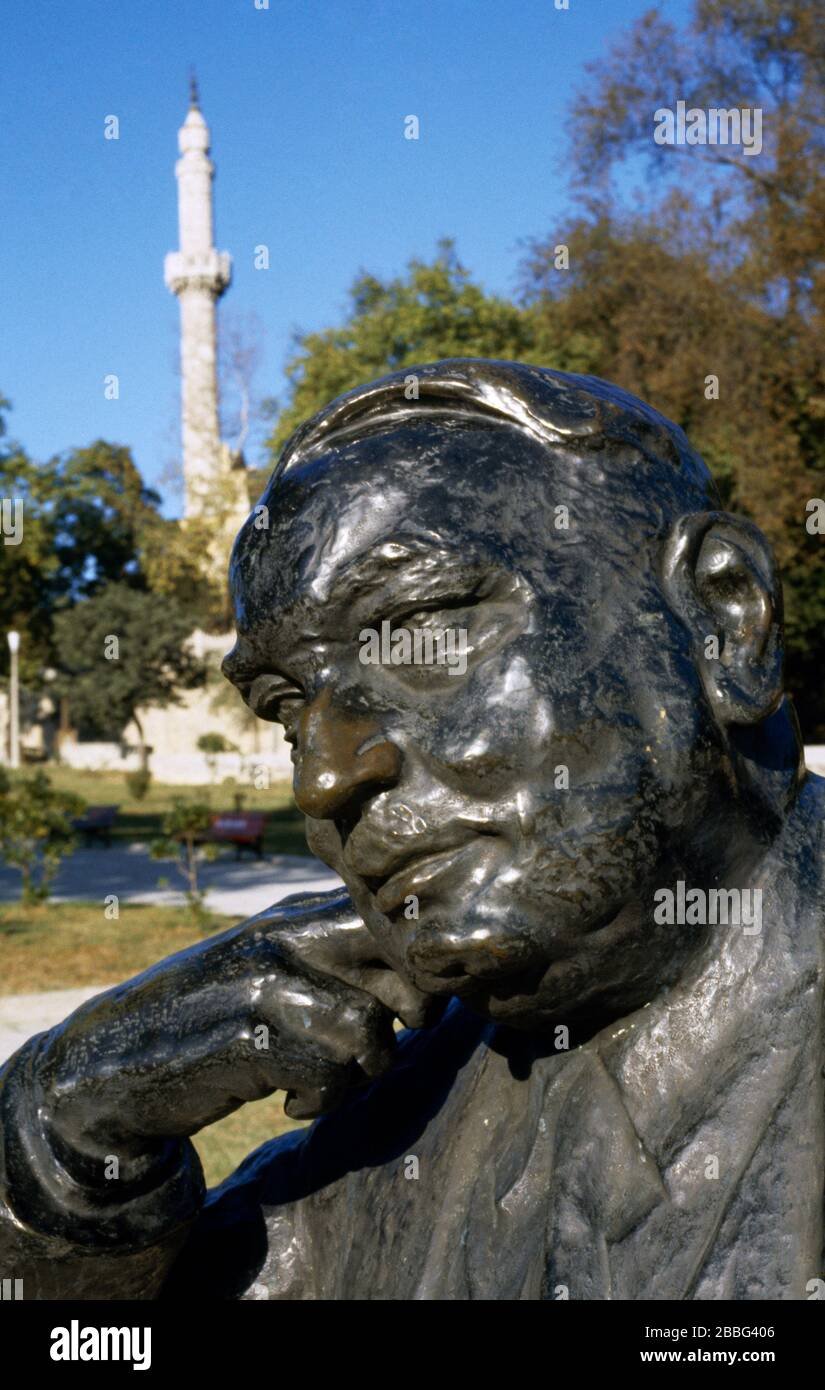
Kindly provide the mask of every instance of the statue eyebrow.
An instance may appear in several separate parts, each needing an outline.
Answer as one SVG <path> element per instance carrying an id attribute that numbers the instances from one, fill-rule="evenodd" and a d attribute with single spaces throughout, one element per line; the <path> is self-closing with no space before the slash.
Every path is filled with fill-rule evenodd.
<path id="1" fill-rule="evenodd" d="M 469 561 L 441 543 L 429 544 L 425 542 L 383 541 L 352 561 L 332 580 L 327 600 L 339 602 L 365 597 L 372 591 L 385 586 L 389 578 L 395 576 L 407 586 L 417 581 L 423 589 L 436 589 L 442 587 L 445 581 L 460 578 L 470 587 L 478 583 L 480 576 L 479 563 Z"/>
<path id="2" fill-rule="evenodd" d="M 334 578 L 325 594 L 305 590 L 285 615 L 296 630 L 309 625 L 317 635 L 324 627 L 324 610 L 328 604 L 367 602 L 373 594 L 378 596 L 394 575 L 399 582 L 398 605 L 414 600 L 424 608 L 438 600 L 444 603 L 472 602 L 483 596 L 485 584 L 490 578 L 490 564 L 462 556 L 439 541 L 428 542 L 417 538 L 383 541 L 348 561 Z M 252 685 L 263 676 L 273 685 L 282 685 L 285 694 L 297 684 L 273 659 L 259 654 L 255 647 L 239 636 L 234 647 L 221 664 L 223 673 L 246 700 Z M 293 645 L 303 646 L 304 637 L 293 636 Z"/>

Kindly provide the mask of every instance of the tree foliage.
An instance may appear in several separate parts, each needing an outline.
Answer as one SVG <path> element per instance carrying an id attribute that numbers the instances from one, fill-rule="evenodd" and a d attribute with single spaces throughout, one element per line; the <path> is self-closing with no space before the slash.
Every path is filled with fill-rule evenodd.
<path id="1" fill-rule="evenodd" d="M 92 726 L 103 737 L 118 738 L 132 720 L 138 730 L 144 767 L 148 759 L 139 712 L 142 706 L 180 704 L 180 691 L 203 684 L 206 668 L 190 651 L 191 623 L 188 615 L 167 600 L 121 583 L 108 585 L 92 597 L 55 616 L 55 641 L 58 670 L 57 689 L 70 696 L 73 717 Z"/>
<path id="2" fill-rule="evenodd" d="M 162 821 L 163 836 L 153 841 L 150 847 L 150 856 L 157 860 L 171 860 L 185 885 L 185 895 L 192 920 L 199 921 L 205 917 L 204 905 L 205 895 L 199 881 L 199 860 L 215 861 L 220 851 L 218 844 L 208 842 L 207 838 L 211 825 L 212 814 L 208 803 L 175 797 L 171 810 Z"/>
<path id="3" fill-rule="evenodd" d="M 42 770 L 31 777 L 20 776 L 10 777 L 0 768 L 0 856 L 7 863 L 20 870 L 22 877 L 22 903 L 26 906 L 48 899 L 53 880 L 62 858 L 75 848 L 74 821 L 82 812 L 86 803 L 76 795 L 54 789 Z"/>
<path id="4" fill-rule="evenodd" d="M 58 563 L 53 544 L 53 533 L 41 503 L 41 478 L 37 469 L 18 445 L 0 438 L 0 496 L 13 506 L 21 503 L 22 533 L 19 543 L 11 544 L 6 536 L 0 546 L 0 628 L 4 632 L 13 629 L 21 633 L 21 679 L 25 682 L 35 679 L 48 658 L 50 648 L 52 594 Z M 8 671 L 9 655 L 5 638 L 0 643 L 0 674 Z M 0 420 L 0 437 L 5 433 L 4 422 Z"/>
<path id="5" fill-rule="evenodd" d="M 128 448 L 102 440 L 56 456 L 44 463 L 34 463 L 20 446 L 4 438 L 4 420 L 0 412 L 0 497 L 22 503 L 22 535 L 19 544 L 0 544 L 0 630 L 15 628 L 21 632 L 21 679 L 38 687 L 44 669 L 56 663 L 54 628 L 56 615 L 97 595 L 110 585 L 121 585 L 137 592 L 153 593 L 187 613 L 187 627 L 224 628 L 229 621 L 225 588 L 217 579 L 211 552 L 220 523 L 220 497 L 214 514 L 190 525 L 162 516 L 158 493 L 146 486 Z M 0 675 L 9 668 L 5 641 L 0 646 Z"/>
<path id="6" fill-rule="evenodd" d="M 42 479 L 40 496 L 51 531 L 57 564 L 53 582 L 53 598 L 58 601 L 74 601 L 96 594 L 104 585 L 123 582 L 139 589 L 147 585 L 141 565 L 140 544 L 143 532 L 159 520 L 160 495 L 145 485 L 128 448 L 98 440 L 88 447 L 76 449 L 54 459 L 41 470 Z"/>
<path id="7" fill-rule="evenodd" d="M 290 385 L 290 403 L 280 414 L 267 445 L 274 459 L 292 429 L 336 396 L 386 372 L 438 358 L 457 356 L 492 356 L 520 359 L 529 351 L 528 320 L 519 307 L 505 299 L 484 293 L 460 262 L 451 241 L 443 241 L 433 262 L 411 261 L 405 275 L 384 281 L 365 272 L 358 276 L 349 292 L 349 310 L 342 326 L 300 336 L 286 370 Z"/>

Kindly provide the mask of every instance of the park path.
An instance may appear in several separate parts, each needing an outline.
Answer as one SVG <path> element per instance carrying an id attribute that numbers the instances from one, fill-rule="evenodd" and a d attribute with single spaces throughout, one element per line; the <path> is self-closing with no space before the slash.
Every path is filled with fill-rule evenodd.
<path id="1" fill-rule="evenodd" d="M 146 845 L 132 844 L 127 847 L 79 849 L 61 863 L 52 895 L 56 901 L 79 900 L 102 903 L 107 895 L 115 894 L 123 902 L 176 906 L 184 903 L 182 881 L 171 863 L 151 859 Z M 214 912 L 244 918 L 262 910 L 288 893 L 328 891 L 338 886 L 342 880 L 313 856 L 275 854 L 257 859 L 247 856 L 236 862 L 233 851 L 227 850 L 218 860 L 200 865 L 199 876 L 206 893 L 206 907 Z M 20 893 L 20 873 L 0 864 L 0 902 L 14 901 Z M 158 885 L 165 877 L 168 886 Z"/>
<path id="2" fill-rule="evenodd" d="M 88 999 L 110 986 L 98 985 L 64 990 L 0 997 L 0 1065 L 30 1037 L 54 1026 Z"/>
<path id="3" fill-rule="evenodd" d="M 318 860 L 308 856 L 276 855 L 236 862 L 231 852 L 203 868 L 202 881 L 206 891 L 206 905 L 212 911 L 244 920 L 291 893 L 328 891 L 339 886 L 342 880 Z M 175 906 L 184 902 L 172 865 L 150 859 L 145 846 L 133 845 L 128 848 L 78 850 L 63 863 L 55 884 L 54 898 L 63 901 L 103 901 L 108 894 L 115 894 L 124 902 Z M 32 1035 L 54 1026 L 85 1001 L 109 986 L 99 985 L 80 988 L 0 997 L 0 1064 Z M 0 865 L 0 903 L 19 898 L 20 875 L 15 871 Z M 158 878 L 168 877 L 169 887 L 158 887 Z"/>

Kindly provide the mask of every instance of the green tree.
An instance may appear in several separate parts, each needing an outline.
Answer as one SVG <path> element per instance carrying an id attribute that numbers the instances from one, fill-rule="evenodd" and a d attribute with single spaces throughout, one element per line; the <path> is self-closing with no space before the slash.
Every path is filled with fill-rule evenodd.
<path id="1" fill-rule="evenodd" d="M 163 837 L 152 842 L 149 854 L 157 860 L 172 860 L 185 885 L 185 895 L 193 918 L 198 921 L 204 917 L 204 893 L 200 886 L 198 874 L 199 858 L 212 861 L 219 855 L 219 845 L 205 842 L 211 823 L 211 811 L 208 804 L 175 797 L 171 810 L 164 818 L 162 824 Z"/>
<path id="2" fill-rule="evenodd" d="M 203 518 L 184 522 L 161 515 L 159 494 L 144 483 L 128 449 L 100 440 L 55 459 L 49 464 L 47 489 L 58 569 L 52 585 L 53 603 L 59 604 L 89 596 L 108 583 L 124 583 L 136 589 L 153 591 L 187 612 L 191 627 L 224 628 L 229 620 L 225 587 L 216 576 L 213 558 L 215 539 L 224 528 L 231 488 L 215 489 Z"/>
<path id="3" fill-rule="evenodd" d="M 6 425 L 3 412 L 10 404 L 0 397 L 0 496 L 11 510 L 11 518 L 20 521 L 19 537 L 5 537 L 0 546 L 0 628 L 3 633 L 13 628 L 21 633 L 21 678 L 24 683 L 34 682 L 50 654 L 52 592 L 58 563 L 53 544 L 53 529 L 44 512 L 42 492 L 43 480 L 37 468 L 18 444 L 6 438 Z M 0 642 L 0 673 L 7 674 L 9 655 L 6 642 L 3 636 Z"/>
<path id="4" fill-rule="evenodd" d="M 75 449 L 52 459 L 42 470 L 44 480 L 41 495 L 52 531 L 57 567 L 52 583 L 54 602 L 76 601 L 99 591 L 104 585 L 123 582 L 137 588 L 147 588 L 140 555 L 142 532 L 159 521 L 160 495 L 145 485 L 128 448 L 99 439 L 87 447 Z"/>
<path id="5" fill-rule="evenodd" d="M 206 631 L 225 631 L 231 621 L 225 579 L 213 559 L 215 537 L 226 529 L 223 516 L 209 516 L 185 521 L 157 517 L 144 527 L 140 535 L 141 567 L 150 591 L 173 604 L 187 614 L 190 630 L 199 627 Z"/>
<path id="6" fill-rule="evenodd" d="M 75 848 L 74 819 L 82 813 L 85 804 L 79 796 L 54 789 L 44 773 L 39 771 L 32 777 L 10 777 L 0 768 L 0 854 L 7 863 L 20 870 L 22 877 L 22 903 L 26 906 L 48 899 L 50 889 L 61 859 Z"/>
<path id="7" fill-rule="evenodd" d="M 205 759 L 210 770 L 210 775 L 214 784 L 217 773 L 219 755 L 230 752 L 239 752 L 238 746 L 218 731 L 205 733 L 198 738 L 196 745 L 198 749 L 204 753 Z"/>
<path id="8" fill-rule="evenodd" d="M 57 690 L 70 696 L 74 716 L 94 727 L 103 736 L 119 738 L 130 721 L 134 723 L 140 740 L 142 768 L 148 766 L 148 753 L 139 712 L 141 706 L 179 704 L 181 691 L 204 683 L 205 664 L 194 657 L 187 644 L 192 631 L 189 616 L 167 600 L 120 583 L 108 585 L 92 597 L 57 615 L 54 624 L 58 671 Z"/>
<path id="9" fill-rule="evenodd" d="M 138 591 L 152 592 L 186 612 L 188 627 L 225 628 L 228 618 L 226 587 L 217 579 L 211 552 L 221 521 L 222 496 L 215 499 L 215 511 L 201 522 L 184 524 L 161 515 L 159 494 L 145 485 L 128 448 L 102 440 L 56 456 L 42 464 L 35 463 L 18 444 L 7 437 L 5 415 L 10 403 L 0 396 L 0 496 L 23 518 L 20 542 L 0 544 L 0 630 L 15 628 L 21 632 L 21 679 L 34 690 L 41 686 L 43 669 L 56 663 L 53 628 L 55 613 L 99 593 L 106 585 L 121 584 Z M 0 678 L 8 671 L 8 651 L 5 641 L 0 642 Z"/>
<path id="10" fill-rule="evenodd" d="M 299 336 L 286 370 L 290 385 L 289 402 L 278 416 L 267 444 L 273 461 L 291 430 L 334 397 L 387 372 L 438 358 L 456 356 L 528 359 L 531 347 L 530 318 L 517 305 L 482 290 L 459 260 L 452 242 L 443 240 L 432 263 L 412 259 L 405 275 L 385 281 L 365 272 L 356 279 L 349 293 L 349 310 L 342 326 Z"/>

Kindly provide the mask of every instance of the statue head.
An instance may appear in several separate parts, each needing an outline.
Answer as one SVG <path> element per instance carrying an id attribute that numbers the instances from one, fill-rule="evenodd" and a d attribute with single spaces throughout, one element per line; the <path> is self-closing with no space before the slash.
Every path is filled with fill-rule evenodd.
<path id="1" fill-rule="evenodd" d="M 677 980 L 707 940 L 704 930 L 656 924 L 653 894 L 681 879 L 698 886 L 740 882 L 778 832 L 797 795 L 802 750 L 793 711 L 783 693 L 781 591 L 768 545 L 754 525 L 721 511 L 711 476 L 680 430 L 639 400 L 601 381 L 518 364 L 470 359 L 445 361 L 393 374 L 336 400 L 295 432 L 233 550 L 231 582 L 238 637 L 224 668 L 257 715 L 282 723 L 293 749 L 295 791 L 312 849 L 342 875 L 382 957 L 427 993 L 455 995 L 492 1018 L 532 1030 L 565 1019 L 582 1028 L 629 1012 Z"/>

